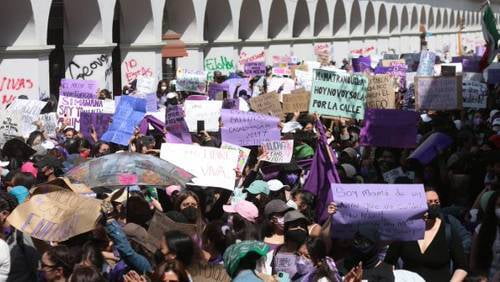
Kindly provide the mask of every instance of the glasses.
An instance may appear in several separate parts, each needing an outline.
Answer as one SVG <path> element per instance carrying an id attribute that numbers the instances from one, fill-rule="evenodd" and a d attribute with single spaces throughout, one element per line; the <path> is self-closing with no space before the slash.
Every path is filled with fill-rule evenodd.
<path id="1" fill-rule="evenodd" d="M 56 265 L 51 265 L 45 264 L 42 260 L 40 264 L 40 265 L 43 270 L 43 268 L 47 268 L 51 269 L 57 267 Z"/>

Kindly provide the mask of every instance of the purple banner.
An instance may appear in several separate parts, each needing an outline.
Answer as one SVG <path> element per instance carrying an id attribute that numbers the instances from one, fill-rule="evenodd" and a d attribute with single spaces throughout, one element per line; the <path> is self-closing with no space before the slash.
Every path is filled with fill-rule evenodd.
<path id="1" fill-rule="evenodd" d="M 379 147 L 404 148 L 412 148 L 416 147 L 417 131 L 417 125 L 419 118 L 418 113 L 411 111 L 406 111 L 387 109 L 366 109 L 364 121 L 364 126 L 361 131 L 360 136 L 361 144 Z"/>
<path id="2" fill-rule="evenodd" d="M 61 95 L 69 97 L 79 98 L 92 99 L 97 99 L 98 82 L 94 80 L 80 80 L 66 79 L 62 79 L 61 82 L 60 91 Z"/>
<path id="3" fill-rule="evenodd" d="M 98 113 L 92 112 L 80 112 L 80 131 L 87 140 L 94 142 L 91 136 L 92 129 L 94 129 L 97 135 L 98 141 L 105 132 L 106 132 L 112 120 L 113 114 Z"/>
<path id="4" fill-rule="evenodd" d="M 246 91 L 247 95 L 250 95 L 249 85 L 249 81 L 247 79 L 243 78 L 234 78 L 226 80 L 223 84 L 228 84 L 228 98 L 234 98 L 239 97 L 242 91 Z M 239 85 L 238 92 L 239 93 L 235 93 L 236 89 Z M 233 96 L 236 94 L 236 97 Z"/>
<path id="5" fill-rule="evenodd" d="M 369 226 L 379 231 L 381 241 L 416 241 L 424 238 L 425 226 L 423 215 L 428 210 L 423 184 L 332 184 L 331 191 L 335 202 L 337 206 L 337 211 L 333 217 L 332 230 L 336 230 L 332 234 L 334 238 L 348 239 L 352 239 L 361 226 L 365 227 Z"/>
<path id="6" fill-rule="evenodd" d="M 463 68 L 463 72 L 467 72 L 478 73 L 480 72 L 480 57 L 464 57 L 462 61 Z"/>
<path id="7" fill-rule="evenodd" d="M 276 141 L 280 140 L 280 129 L 278 125 L 280 121 L 279 118 L 252 112 L 245 112 L 234 110 L 223 109 L 221 112 L 222 127 L 221 129 L 222 141 L 240 146 L 259 146 L 266 141 Z"/>
<path id="8" fill-rule="evenodd" d="M 208 92 L 210 100 L 215 100 L 216 98 L 217 93 L 225 91 L 229 92 L 229 85 L 227 84 L 222 83 L 222 84 L 217 83 L 213 82 L 215 83 L 210 83 Z"/>
<path id="9" fill-rule="evenodd" d="M 389 74 L 397 78 L 399 85 L 400 89 L 406 89 L 406 74 L 408 69 L 407 65 L 401 64 L 397 64 L 389 67 L 377 66 L 374 71 L 375 74 Z"/>
<path id="10" fill-rule="evenodd" d="M 488 71 L 488 84 L 499 84 L 500 82 L 500 68 L 489 68 Z"/>
<path id="11" fill-rule="evenodd" d="M 352 58 L 352 65 L 354 72 L 363 72 L 368 69 L 369 70 L 371 70 L 371 57 L 369 56 L 365 57 L 361 56 L 358 58 Z"/>
<path id="12" fill-rule="evenodd" d="M 419 161 L 422 165 L 426 165 L 432 161 L 438 154 L 449 146 L 453 143 L 453 139 L 447 135 L 443 133 L 439 132 L 435 132 L 427 138 L 424 142 L 420 144 L 417 148 L 407 159 L 415 159 Z"/>
<path id="13" fill-rule="evenodd" d="M 266 66 L 265 62 L 249 62 L 244 65 L 244 73 L 250 76 L 264 76 L 266 73 Z"/>
<path id="14" fill-rule="evenodd" d="M 169 106 L 166 111 L 165 125 L 167 133 L 166 136 L 166 143 L 187 144 L 192 144 L 191 134 L 190 133 L 187 125 L 184 119 L 184 113 L 183 109 L 179 106 Z"/>

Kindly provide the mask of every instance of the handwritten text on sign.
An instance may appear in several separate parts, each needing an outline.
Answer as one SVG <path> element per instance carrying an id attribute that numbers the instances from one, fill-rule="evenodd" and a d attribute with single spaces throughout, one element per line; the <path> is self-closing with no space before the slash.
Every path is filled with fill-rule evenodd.
<path id="1" fill-rule="evenodd" d="M 462 79 L 461 75 L 456 77 L 416 77 L 416 108 L 422 110 L 445 110 L 462 109 Z"/>
<path id="2" fill-rule="evenodd" d="M 207 73 L 204 71 L 194 71 L 188 70 L 181 69 L 177 70 L 176 83 L 176 91 L 187 91 L 201 93 L 206 93 L 206 79 Z"/>
<path id="3" fill-rule="evenodd" d="M 290 163 L 293 153 L 293 140 L 284 140 L 282 141 L 276 141 L 264 142 L 262 145 L 263 152 L 261 160 L 273 163 Z"/>
<path id="4" fill-rule="evenodd" d="M 163 143 L 161 149 L 161 158 L 179 167 L 184 169 L 195 176 L 193 183 L 197 185 L 225 188 L 229 190 L 233 190 L 235 185 L 236 169 L 239 155 L 238 151 L 192 145 Z"/>
<path id="5" fill-rule="evenodd" d="M 332 189 L 333 197 L 337 205 L 337 211 L 333 218 L 334 237 L 339 238 L 353 238 L 361 225 L 371 225 L 377 228 L 381 236 L 381 240 L 413 241 L 423 239 L 424 235 L 424 227 L 423 215 L 427 210 L 427 205 L 423 185 L 419 184 L 403 185 L 375 184 L 333 184 Z"/>
<path id="6" fill-rule="evenodd" d="M 487 86 L 486 84 L 474 81 L 463 81 L 463 106 L 466 108 L 486 108 L 487 104 Z"/>
<path id="7" fill-rule="evenodd" d="M 249 100 L 250 106 L 254 111 L 259 112 L 265 114 L 269 114 L 276 117 L 281 117 L 283 115 L 280 101 L 279 96 L 276 92 L 268 93 L 254 97 Z"/>
<path id="8" fill-rule="evenodd" d="M 26 233 L 35 238 L 46 241 L 54 241 L 59 242 L 94 229 L 97 220 L 100 215 L 100 209 L 101 201 L 94 199 L 80 196 L 76 193 L 63 191 L 58 191 L 45 194 L 35 195 L 28 201 L 17 207 L 11 214 L 8 219 L 9 223 L 19 230 Z"/>
<path id="9" fill-rule="evenodd" d="M 304 112 L 308 111 L 309 105 L 310 96 L 311 96 L 310 92 L 306 92 L 303 88 L 302 90 L 298 90 L 294 91 L 290 94 L 283 95 L 283 112 L 285 113 Z"/>
<path id="10" fill-rule="evenodd" d="M 346 74 L 333 71 L 328 71 L 319 69 L 315 69 L 314 74 L 309 112 L 319 114 L 357 119 L 362 120 L 364 115 L 367 88 L 368 86 L 368 79 L 362 75 Z"/>
<path id="11" fill-rule="evenodd" d="M 234 110 L 230 110 L 222 109 L 221 114 L 222 126 L 221 131 L 222 141 L 241 146 L 258 146 L 267 141 L 271 141 L 280 140 L 279 118 L 251 112 L 245 112 Z"/>
<path id="12" fill-rule="evenodd" d="M 369 77 L 369 82 L 367 98 L 367 108 L 384 109 L 395 109 L 395 87 L 394 79 L 389 75 L 376 75 Z"/>

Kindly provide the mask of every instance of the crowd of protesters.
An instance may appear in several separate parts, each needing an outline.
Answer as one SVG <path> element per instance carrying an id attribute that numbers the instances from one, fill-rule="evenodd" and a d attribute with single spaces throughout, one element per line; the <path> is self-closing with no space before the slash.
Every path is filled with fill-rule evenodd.
<path id="1" fill-rule="evenodd" d="M 316 115 L 305 113 L 289 114 L 281 124 L 281 128 L 293 128 L 282 135 L 294 140 L 294 153 L 291 163 L 274 165 L 269 174 L 269 164 L 259 160 L 260 147 L 253 147 L 244 170 L 238 172 L 234 191 L 212 187 L 182 186 L 173 185 L 168 187 L 135 186 L 120 189 L 118 193 L 127 193 L 125 200 L 116 193 L 97 191 L 94 196 L 104 200 L 101 209 L 102 215 L 94 230 L 60 242 L 41 242 L 12 227 L 6 219 L 17 206 L 29 200 L 35 186 L 55 180 L 73 167 L 87 160 L 123 151 L 159 156 L 159 148 L 164 141 L 162 132 L 151 130 L 145 135 L 135 134 L 127 147 L 101 141 L 95 135 L 89 141 L 63 121 L 55 138 L 40 130 L 32 132 L 28 139 L 13 138 L 4 144 L 1 156 L 0 222 L 2 226 L 0 237 L 0 281 L 26 282 L 37 281 L 126 281 L 196 281 L 190 271 L 193 265 L 223 266 L 231 281 L 500 281 L 500 129 L 499 88 L 490 87 L 488 94 L 492 102 L 489 109 L 421 112 L 417 138 L 420 143 L 433 133 L 442 132 L 453 139 L 453 144 L 444 150 L 430 163 L 423 165 L 409 157 L 413 150 L 360 146 L 361 121 L 347 120 L 328 120 Z M 386 183 L 382 174 L 400 166 L 407 176 L 398 177 L 393 183 L 405 184 L 420 183 L 424 185 L 428 208 L 424 216 L 425 234 L 423 240 L 383 242 L 378 229 L 362 225 L 352 240 L 331 239 L 335 230 L 330 216 L 324 223 L 318 220 L 317 202 L 324 200 L 302 188 L 311 168 L 300 166 L 301 162 L 312 159 L 318 149 L 319 126 L 324 126 L 329 147 L 334 154 L 341 183 Z M 153 216 L 160 212 L 177 224 L 195 225 L 197 232 L 189 234 L 175 228 L 156 239 L 148 232 Z M 159 108 L 180 105 L 191 93 L 175 92 L 170 81 L 159 81 L 157 95 Z M 251 97 L 267 92 L 267 81 L 271 76 L 270 68 L 267 76 L 250 79 L 252 94 L 245 91 L 235 93 L 243 104 Z M 220 133 L 192 132 L 192 141 L 202 146 L 221 147 Z M 328 215 L 334 215 L 338 208 L 332 201 L 325 208 Z M 226 78 L 216 71 L 214 81 L 222 83 Z M 133 93 L 135 85 L 126 85 L 123 94 Z M 98 98 L 111 99 L 109 91 L 101 91 Z M 349 62 L 344 62 L 342 68 L 350 71 Z"/>

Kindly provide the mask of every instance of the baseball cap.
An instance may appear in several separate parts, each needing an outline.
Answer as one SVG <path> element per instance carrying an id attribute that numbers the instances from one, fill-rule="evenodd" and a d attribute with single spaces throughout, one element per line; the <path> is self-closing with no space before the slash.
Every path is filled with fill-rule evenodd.
<path id="1" fill-rule="evenodd" d="M 33 162 L 25 162 L 21 167 L 21 172 L 30 173 L 36 178 L 38 173 L 38 171 L 36 167 L 34 166 Z"/>
<path id="2" fill-rule="evenodd" d="M 171 185 L 167 187 L 166 188 L 166 194 L 170 197 L 172 197 L 172 194 L 177 191 L 178 193 L 181 189 L 181 187 L 177 185 Z"/>
<path id="3" fill-rule="evenodd" d="M 284 215 L 284 222 L 286 223 L 294 221 L 301 219 L 303 219 L 307 221 L 309 221 L 303 214 L 298 211 L 294 209 L 289 211 Z"/>
<path id="4" fill-rule="evenodd" d="M 262 193 L 268 195 L 270 194 L 268 183 L 262 180 L 254 180 L 246 190 L 250 193 L 256 195 L 256 194 L 260 194 Z"/>
<path id="5" fill-rule="evenodd" d="M 253 203 L 246 200 L 239 200 L 241 201 L 231 203 L 230 205 L 223 205 L 223 210 L 228 213 L 236 213 L 238 214 L 247 220 L 251 222 L 255 222 L 255 221 L 258 216 L 258 209 Z"/>
<path id="6" fill-rule="evenodd" d="M 43 168 L 47 166 L 50 166 L 54 168 L 62 168 L 62 162 L 58 159 L 52 156 L 45 156 L 39 161 L 34 165 L 39 168 Z"/>
<path id="7" fill-rule="evenodd" d="M 270 216 L 271 214 L 276 213 L 281 213 L 294 209 L 289 206 L 283 201 L 279 199 L 275 199 L 270 201 L 266 204 L 266 205 L 264 209 L 264 214 L 266 218 Z"/>
<path id="8" fill-rule="evenodd" d="M 495 118 L 492 123 L 493 126 L 498 125 L 500 125 L 500 118 Z"/>
<path id="9" fill-rule="evenodd" d="M 355 176 L 357 173 L 356 168 L 350 164 L 344 163 L 345 164 L 341 164 L 341 166 L 345 173 L 347 177 L 351 178 Z"/>
<path id="10" fill-rule="evenodd" d="M 273 180 L 269 180 L 267 183 L 270 191 L 278 191 L 286 187 L 290 188 L 289 187 L 288 185 L 284 185 L 281 181 L 276 179 L 271 179 Z"/>
<path id="11" fill-rule="evenodd" d="M 16 198 L 18 203 L 20 204 L 24 202 L 25 202 L 29 195 L 29 193 L 28 189 L 24 186 L 16 186 L 12 188 L 8 193 Z"/>

